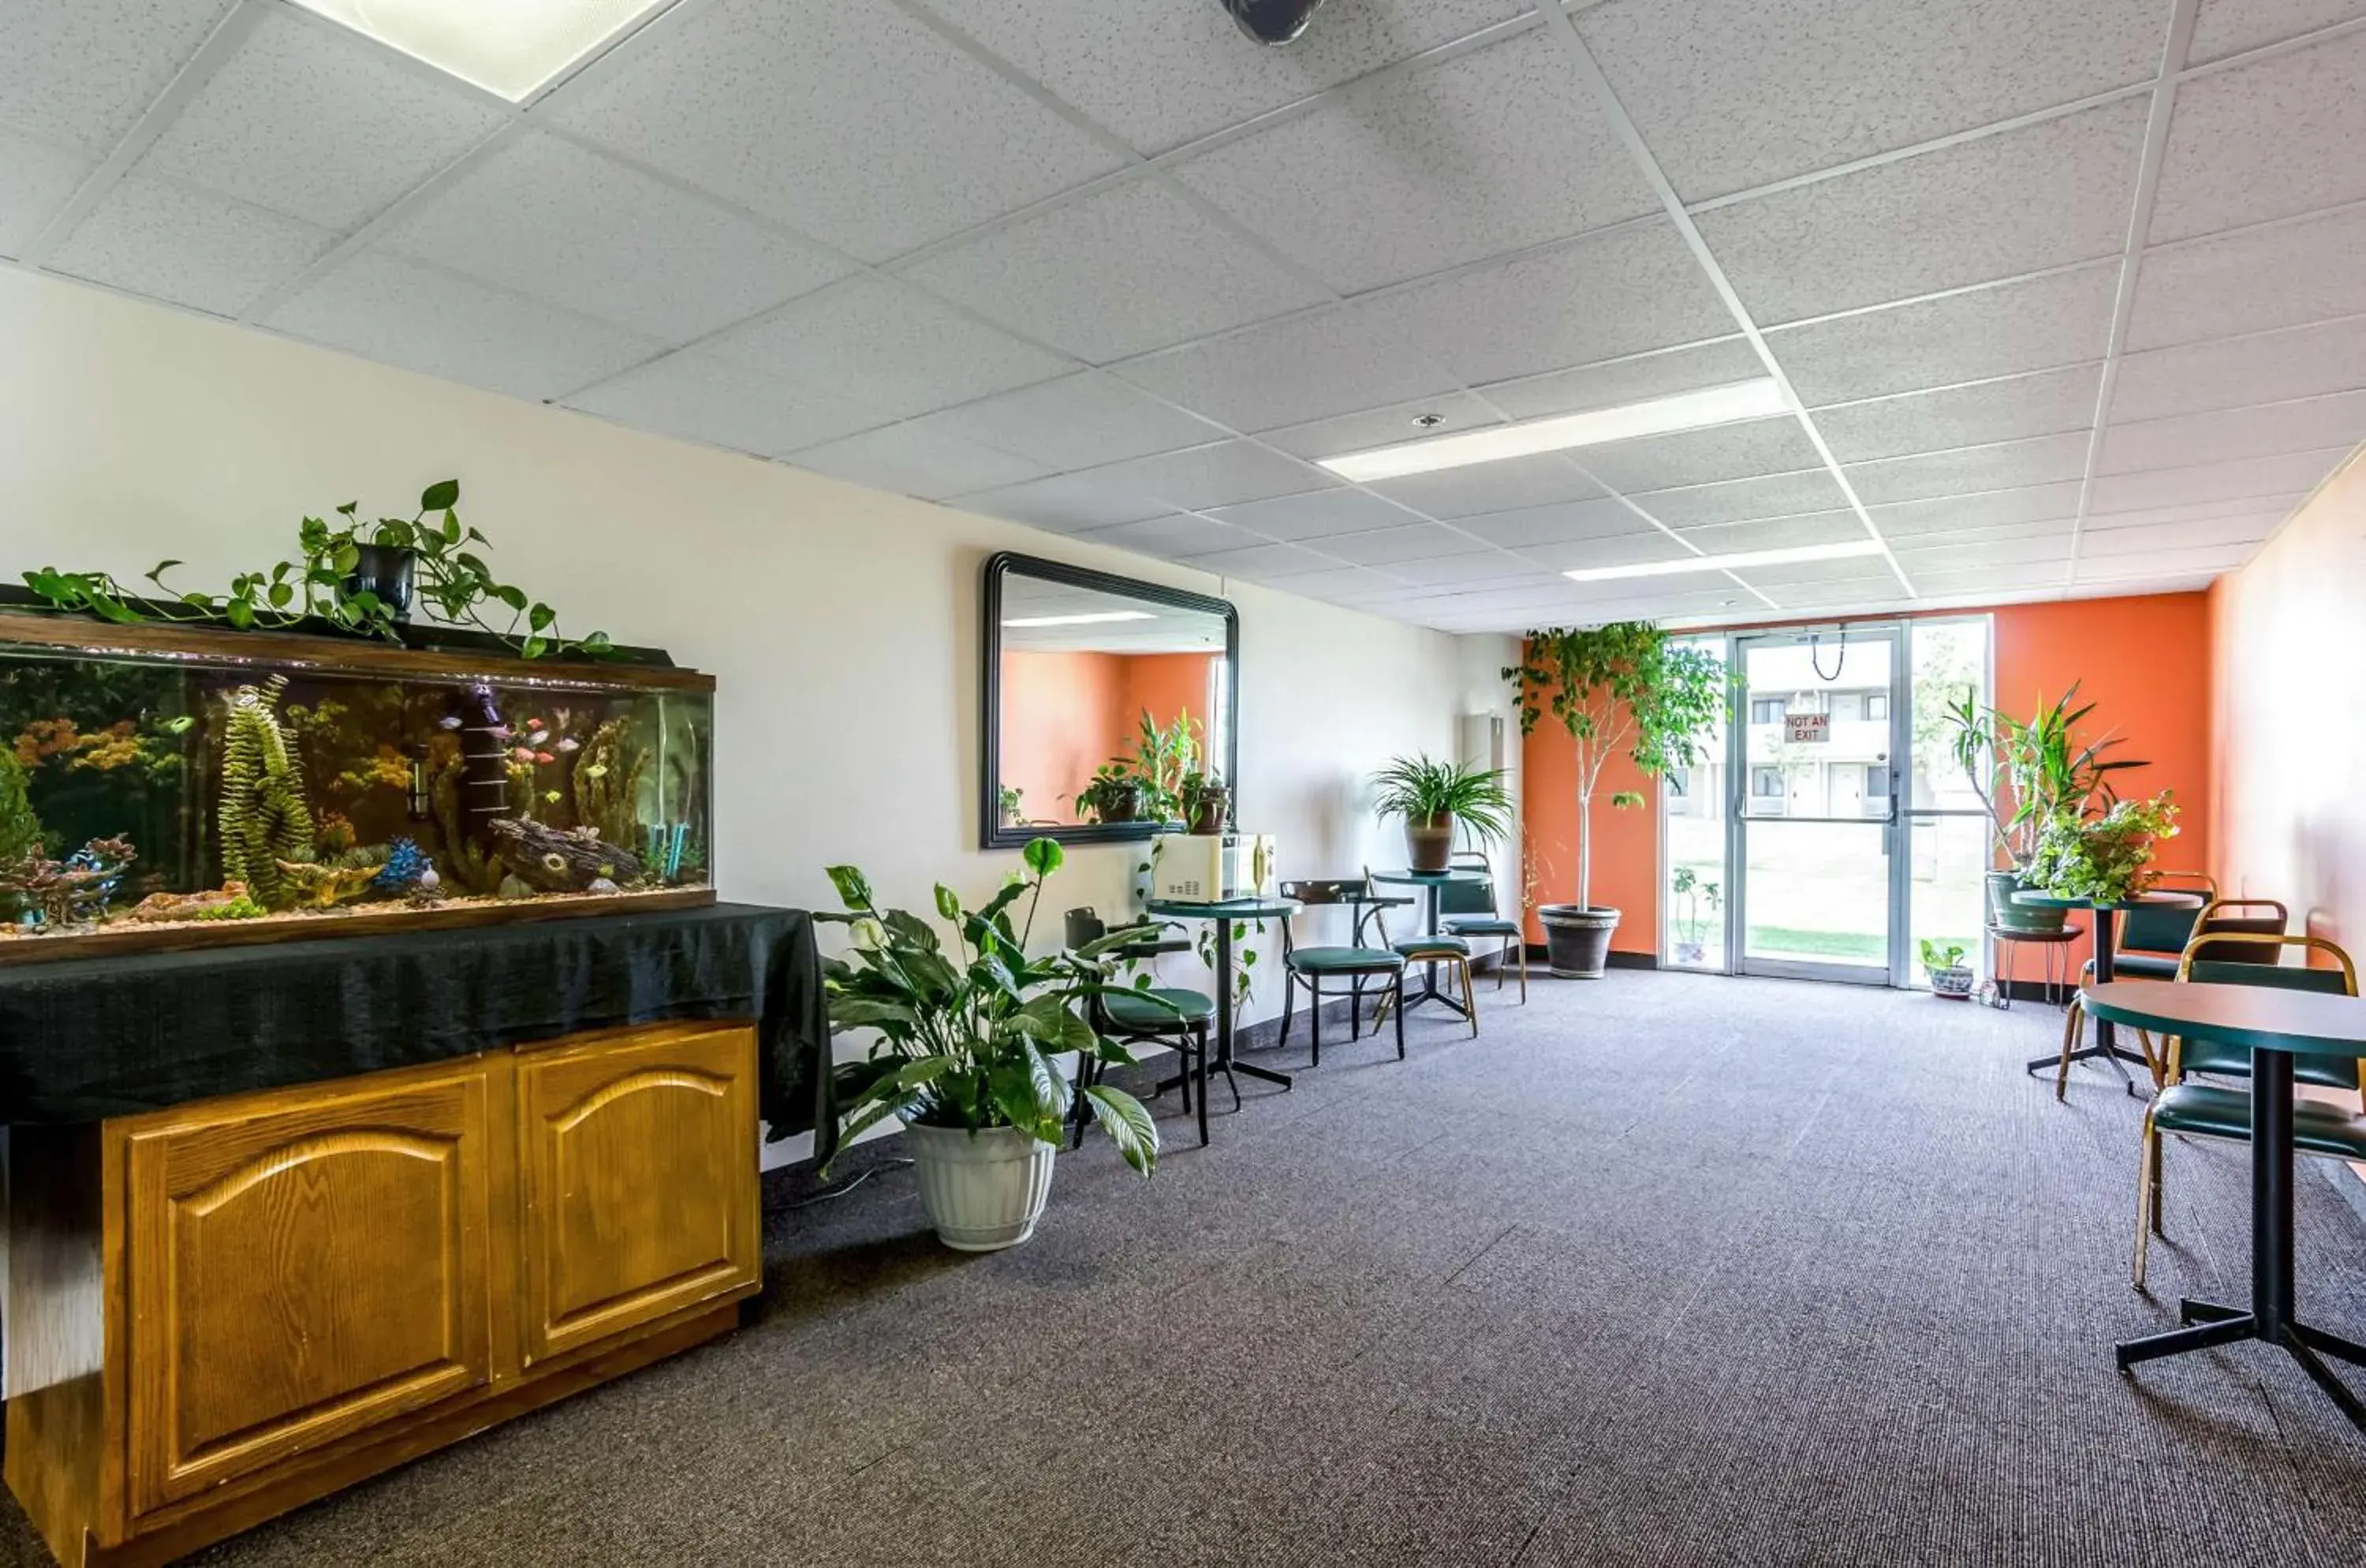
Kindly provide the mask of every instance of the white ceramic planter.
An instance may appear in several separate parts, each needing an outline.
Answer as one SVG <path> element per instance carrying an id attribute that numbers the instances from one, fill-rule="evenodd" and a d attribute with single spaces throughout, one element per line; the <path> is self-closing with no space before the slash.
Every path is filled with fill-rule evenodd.
<path id="1" fill-rule="evenodd" d="M 1029 1240 L 1047 1201 L 1057 1147 L 1011 1127 L 972 1132 L 915 1124 L 906 1130 L 923 1205 L 944 1246 L 964 1251 L 992 1251 Z"/>

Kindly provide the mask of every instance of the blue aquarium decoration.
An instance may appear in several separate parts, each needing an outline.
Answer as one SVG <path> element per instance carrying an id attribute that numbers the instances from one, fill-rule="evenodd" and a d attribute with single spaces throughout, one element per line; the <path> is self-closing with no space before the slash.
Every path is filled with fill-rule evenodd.
<path id="1" fill-rule="evenodd" d="M 391 840 L 386 861 L 368 885 L 373 892 L 387 895 L 403 895 L 417 889 L 433 892 L 441 883 L 429 858 L 411 837 L 402 836 Z"/>

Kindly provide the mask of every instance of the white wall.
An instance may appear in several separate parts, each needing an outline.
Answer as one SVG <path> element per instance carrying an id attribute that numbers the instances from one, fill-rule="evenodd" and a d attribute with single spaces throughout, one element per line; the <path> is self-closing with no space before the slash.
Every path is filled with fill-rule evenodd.
<path id="1" fill-rule="evenodd" d="M 826 863 L 861 863 L 885 897 L 925 909 L 934 880 L 983 897 L 1017 861 L 975 847 L 979 566 L 993 550 L 1023 550 L 1231 597 L 1242 612 L 1240 821 L 1279 836 L 1283 875 L 1325 875 L 1403 862 L 1402 840 L 1369 818 L 1360 781 L 1391 753 L 1421 748 L 1449 755 L 1471 670 L 1503 662 L 1492 639 L 1459 639 L 1027 528 L 865 490 L 762 460 L 671 441 L 51 279 L 0 268 L 0 573 L 42 566 L 107 569 L 131 581 L 165 556 L 186 560 L 175 580 L 217 588 L 232 571 L 291 556 L 297 520 L 357 498 L 364 513 L 405 513 L 428 481 L 458 477 L 464 518 L 492 537 L 495 568 L 561 609 L 568 626 L 657 647 L 717 677 L 717 873 L 726 898 L 826 906 Z M 1076 848 L 1046 905 L 1126 908 L 1130 851 Z M 1278 1011 L 1279 980 L 1265 980 L 1249 1015 Z"/>

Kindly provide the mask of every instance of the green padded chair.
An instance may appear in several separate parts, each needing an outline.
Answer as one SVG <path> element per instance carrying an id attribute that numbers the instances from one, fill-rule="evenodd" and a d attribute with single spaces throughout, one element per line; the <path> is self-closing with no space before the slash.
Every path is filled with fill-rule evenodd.
<path id="1" fill-rule="evenodd" d="M 1311 998 L 1312 1066 L 1319 1066 L 1324 981 L 1341 981 L 1351 1006 L 1351 1039 L 1360 1038 L 1361 1001 L 1367 984 L 1380 981 L 1383 1010 L 1391 996 L 1397 1000 L 1396 1054 L 1401 1061 L 1405 1055 L 1402 1004 L 1405 959 L 1388 947 L 1366 944 L 1367 923 L 1378 928 L 1380 943 L 1387 940 L 1380 911 L 1401 901 L 1375 894 L 1368 878 L 1291 881 L 1279 885 L 1280 895 L 1309 908 L 1346 908 L 1353 911 L 1349 945 L 1297 945 L 1293 919 L 1282 922 L 1285 976 L 1285 1007 L 1279 1043 L 1287 1043 L 1291 1027 L 1297 989 L 1303 985 Z M 1377 1032 L 1381 1015 L 1376 1010 L 1374 1023 Z"/>
<path id="2" fill-rule="evenodd" d="M 2140 1151 L 2139 1213 L 2132 1274 L 2138 1289 L 2145 1285 L 2149 1236 L 2162 1232 L 2163 1134 L 2248 1142 L 2252 1120 L 2251 1094 L 2243 1089 L 2187 1081 L 2188 1073 L 2249 1077 L 2249 1050 L 2203 1036 L 2166 1040 L 2163 1082 L 2145 1117 Z M 2349 956 L 2334 942 L 2312 936 L 2204 931 L 2190 943 L 2176 978 L 2196 983 L 2259 986 L 2358 996 L 2357 976 Z M 2305 1097 L 2293 1106 L 2294 1146 L 2301 1152 L 2347 1159 L 2366 1159 L 2366 1105 L 2349 1108 Z M 2360 1065 L 2355 1059 L 2294 1055 L 2294 1082 L 2345 1092 L 2356 1106 L 2360 1090 Z M 2292 946 L 2329 956 L 2338 967 L 2294 967 L 2275 962 Z"/>
<path id="3" fill-rule="evenodd" d="M 1508 970 L 1516 960 L 1522 1005 L 1527 999 L 1526 935 L 1519 921 L 1497 911 L 1493 869 L 1484 854 L 1463 852 L 1453 856 L 1454 869 L 1480 872 L 1487 880 L 1480 884 L 1448 884 L 1439 888 L 1441 922 L 1446 932 L 1466 939 L 1499 939 L 1503 944 L 1496 954 L 1498 990 L 1503 988 Z"/>
<path id="4" fill-rule="evenodd" d="M 2197 937 L 2211 935 L 2282 935 L 2288 922 L 2288 911 L 2282 902 L 2270 898 L 2220 899 L 2213 896 L 2201 908 L 2138 906 L 2124 912 L 2124 920 L 2133 922 L 2139 914 L 2162 917 L 2147 932 L 2165 936 L 2175 915 L 2191 913 L 2190 933 L 2177 958 L 2180 963 Z M 2155 953 L 2124 952 L 2125 941 L 2114 953 L 2115 978 L 2174 980 L 2177 976 L 2177 961 L 2164 970 L 2150 966 Z M 2074 996 L 2066 1017 L 2062 1062 L 2057 1076 L 2057 1100 L 2065 1096 L 2070 1056 L 2084 1034 L 2084 1004 Z M 2277 953 L 2234 945 L 2221 953 L 2203 954 L 2233 962 L 2276 962 Z M 2137 1031 L 2146 1062 L 2157 1089 L 2167 1081 L 2164 1059 L 2156 1053 L 2148 1033 Z M 2081 985 L 2092 983 L 2094 967 L 2090 960 L 2081 969 Z M 2182 874 L 2189 880 L 2202 874 Z"/>
<path id="5" fill-rule="evenodd" d="M 2152 891 L 2200 894 L 2203 904 L 2141 904 L 2121 912 L 2118 927 L 2118 942 L 2113 957 L 2115 975 L 2124 978 L 2172 979 L 2205 907 L 2216 901 L 2215 880 L 2203 873 L 2166 872 L 2156 876 Z M 2086 973 L 2091 977 L 2091 960 Z"/>
<path id="6" fill-rule="evenodd" d="M 1195 990 L 1154 986 L 1109 993 L 1090 999 L 1088 1020 L 1098 1032 L 1121 1043 L 1154 1043 L 1174 1049 L 1183 1066 L 1180 1081 L 1185 1112 L 1195 1113 L 1200 1145 L 1209 1144 L 1207 1076 L 1210 1029 L 1215 1009 L 1213 998 Z M 1080 1058 L 1076 1084 L 1074 1145 L 1081 1147 L 1087 1122 L 1087 1101 L 1081 1091 L 1099 1080 L 1105 1065 L 1093 1058 Z M 1160 939 L 1165 923 L 1144 922 L 1144 941 L 1114 950 L 1114 958 L 1147 960 L 1187 945 Z M 1236 1082 L 1228 1066 L 1222 1068 L 1231 1088 L 1236 1112 L 1241 1103 Z"/>

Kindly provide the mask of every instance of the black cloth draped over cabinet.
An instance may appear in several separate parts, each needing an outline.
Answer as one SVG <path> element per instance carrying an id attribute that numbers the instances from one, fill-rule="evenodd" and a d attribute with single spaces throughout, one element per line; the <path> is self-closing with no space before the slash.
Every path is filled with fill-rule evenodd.
<path id="1" fill-rule="evenodd" d="M 629 1023 L 749 1017 L 760 1023 L 761 1111 L 773 1139 L 808 1130 L 833 1118 L 824 992 L 811 916 L 801 910 L 719 903 L 693 908 L 175 953 L 29 963 L 0 967 L 0 1124 L 73 1124 L 155 1110 L 203 1098 L 353 1076 Z"/>

